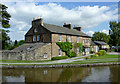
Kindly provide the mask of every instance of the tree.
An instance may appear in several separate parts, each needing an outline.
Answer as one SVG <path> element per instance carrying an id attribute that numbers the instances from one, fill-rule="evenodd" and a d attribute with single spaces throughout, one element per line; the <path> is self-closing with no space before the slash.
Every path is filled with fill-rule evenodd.
<path id="1" fill-rule="evenodd" d="M 23 40 L 21 40 L 17 43 L 20 45 L 24 44 L 26 42 Z"/>
<path id="2" fill-rule="evenodd" d="M 6 29 L 7 28 L 11 27 L 10 26 L 9 21 L 11 16 L 7 11 L 7 9 L 8 7 L 2 4 L 0 4 L 0 17 L 1 15 L 0 20 L 0 26 L 1 26 Z M 1 45 L 0 49 L 8 49 L 10 38 L 7 34 L 7 31 L 9 30 L 6 30 L 0 29 L 0 45 Z"/>
<path id="3" fill-rule="evenodd" d="M 15 46 L 19 45 L 18 44 L 17 40 L 15 40 L 14 45 Z"/>
<path id="4" fill-rule="evenodd" d="M 112 21 L 109 23 L 110 27 L 109 33 L 110 35 L 110 39 L 109 44 L 112 46 L 120 46 L 120 22 L 117 23 L 116 21 Z"/>
<path id="5" fill-rule="evenodd" d="M 109 42 L 110 36 L 104 33 L 100 32 L 95 32 L 93 35 L 92 40 L 95 41 L 103 41 L 107 43 Z"/>
<path id="6" fill-rule="evenodd" d="M 7 9 L 8 7 L 2 4 L 0 4 L 0 16 L 2 16 L 0 19 L 1 24 L 2 22 L 2 27 L 5 28 L 9 28 L 10 26 L 9 21 L 11 17 L 11 16 L 7 11 Z"/>
<path id="7" fill-rule="evenodd" d="M 10 38 L 5 31 L 6 30 L 0 29 L 1 34 L 0 35 L 0 42 L 3 42 L 1 43 L 0 44 L 2 44 L 2 49 L 8 49 L 9 47 Z"/>

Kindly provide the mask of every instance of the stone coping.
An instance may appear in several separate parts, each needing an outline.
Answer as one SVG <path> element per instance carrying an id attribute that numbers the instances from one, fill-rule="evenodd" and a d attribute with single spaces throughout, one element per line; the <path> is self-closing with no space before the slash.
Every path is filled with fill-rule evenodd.
<path id="1" fill-rule="evenodd" d="M 112 63 L 101 63 L 87 64 L 71 64 L 57 65 L 53 64 L 55 65 L 0 65 L 0 68 L 15 69 L 13 68 L 61 68 L 68 67 L 66 68 L 73 67 L 85 67 L 98 66 L 102 66 L 115 65 L 120 65 L 120 62 L 116 62 Z"/>

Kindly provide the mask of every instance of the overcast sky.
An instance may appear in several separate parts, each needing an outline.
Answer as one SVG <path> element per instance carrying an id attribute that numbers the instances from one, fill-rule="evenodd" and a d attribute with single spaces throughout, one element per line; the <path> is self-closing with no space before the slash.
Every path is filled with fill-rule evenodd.
<path id="1" fill-rule="evenodd" d="M 10 22 L 11 26 L 9 35 L 11 38 L 11 40 L 24 40 L 24 36 L 26 32 L 30 29 L 31 25 L 31 21 L 32 21 L 34 17 L 38 16 L 42 16 L 45 23 L 53 24 L 61 26 L 66 22 L 71 22 L 72 26 L 77 25 L 78 27 L 78 25 L 82 27 L 82 31 L 86 33 L 91 36 L 95 32 L 99 32 L 97 31 L 103 32 L 108 34 L 109 28 L 109 22 L 112 21 L 117 21 L 118 19 L 118 3 L 116 2 L 53 2 L 32 2 L 1 2 L 4 4 L 7 6 L 8 6 L 8 11 L 12 17 L 11 16 Z"/>

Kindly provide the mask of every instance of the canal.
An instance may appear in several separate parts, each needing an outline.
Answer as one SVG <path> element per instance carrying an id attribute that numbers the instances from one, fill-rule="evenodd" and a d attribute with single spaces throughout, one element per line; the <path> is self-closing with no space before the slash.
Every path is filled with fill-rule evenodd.
<path id="1" fill-rule="evenodd" d="M 33 68 L 29 69 L 2 69 L 2 81 L 5 82 L 25 82 L 23 83 L 27 84 L 27 82 L 118 82 L 119 80 L 119 70 L 120 66 L 116 65 L 114 66 L 102 66 L 88 67 L 68 68 L 37 68 L 31 69 Z"/>

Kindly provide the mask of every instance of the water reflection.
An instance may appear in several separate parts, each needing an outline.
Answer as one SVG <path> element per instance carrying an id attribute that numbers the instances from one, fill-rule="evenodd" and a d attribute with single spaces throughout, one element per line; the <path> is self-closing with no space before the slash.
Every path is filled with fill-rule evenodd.
<path id="1" fill-rule="evenodd" d="M 71 68 L 46 68 L 30 69 L 3 69 L 2 74 L 3 82 L 18 82 L 16 81 L 21 82 L 118 82 L 118 66 L 105 66 L 103 67 L 87 67 Z"/>

